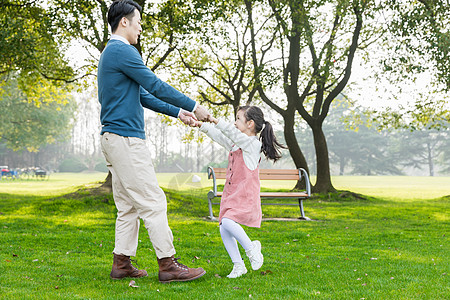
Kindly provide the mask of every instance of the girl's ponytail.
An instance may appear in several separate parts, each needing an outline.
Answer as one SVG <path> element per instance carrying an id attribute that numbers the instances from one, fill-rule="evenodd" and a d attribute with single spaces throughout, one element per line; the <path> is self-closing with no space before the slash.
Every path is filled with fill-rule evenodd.
<path id="1" fill-rule="evenodd" d="M 262 151 L 267 158 L 271 159 L 275 162 L 282 157 L 281 156 L 280 148 L 285 148 L 285 146 L 284 146 L 278 142 L 274 133 L 272 125 L 268 121 L 264 121 L 264 125 L 260 135 L 260 140 L 262 144 Z"/>

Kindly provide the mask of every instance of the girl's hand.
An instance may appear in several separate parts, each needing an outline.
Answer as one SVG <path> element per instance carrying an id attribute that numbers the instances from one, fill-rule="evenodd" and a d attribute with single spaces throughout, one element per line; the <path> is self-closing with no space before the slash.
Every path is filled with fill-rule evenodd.
<path id="1" fill-rule="evenodd" d="M 192 122 L 193 123 L 189 125 L 192 127 L 196 127 L 200 128 L 202 126 L 203 122 L 202 121 L 194 120 L 196 121 Z"/>

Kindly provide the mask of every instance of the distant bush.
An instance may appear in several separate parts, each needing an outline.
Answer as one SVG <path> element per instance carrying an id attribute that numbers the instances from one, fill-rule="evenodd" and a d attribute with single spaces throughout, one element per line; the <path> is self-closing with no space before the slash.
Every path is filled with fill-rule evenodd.
<path id="1" fill-rule="evenodd" d="M 88 169 L 88 167 L 82 162 L 79 159 L 75 158 L 68 158 L 63 161 L 58 168 L 60 172 L 81 172 Z"/>
<path id="2" fill-rule="evenodd" d="M 100 162 L 95 165 L 94 169 L 99 172 L 107 172 L 109 171 L 107 167 L 105 162 Z"/>

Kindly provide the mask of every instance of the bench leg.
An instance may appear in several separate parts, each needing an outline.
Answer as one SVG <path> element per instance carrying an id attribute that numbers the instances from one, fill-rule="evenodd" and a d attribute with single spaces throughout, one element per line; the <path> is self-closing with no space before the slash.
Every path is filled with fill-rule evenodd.
<path id="1" fill-rule="evenodd" d="M 217 219 L 213 216 L 212 203 L 212 199 L 208 197 L 209 211 L 209 217 L 211 220 L 215 220 Z"/>
<path id="2" fill-rule="evenodd" d="M 301 198 L 299 198 L 299 204 L 301 215 L 299 218 L 299 219 L 304 220 L 311 220 L 311 219 L 305 216 L 303 205 L 303 202 Z"/>

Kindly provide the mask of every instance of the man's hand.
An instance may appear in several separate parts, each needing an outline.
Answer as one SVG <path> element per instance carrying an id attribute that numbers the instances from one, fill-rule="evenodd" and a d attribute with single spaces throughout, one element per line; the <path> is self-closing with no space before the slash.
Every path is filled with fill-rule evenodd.
<path id="1" fill-rule="evenodd" d="M 210 113 L 208 112 L 204 106 L 200 105 L 199 104 L 194 112 L 198 120 L 203 121 L 208 121 L 210 122 L 212 117 Z"/>
<path id="2" fill-rule="evenodd" d="M 179 119 L 185 124 L 191 126 L 195 126 L 197 119 L 194 113 L 186 111 L 187 110 L 181 109 L 180 108 Z"/>

